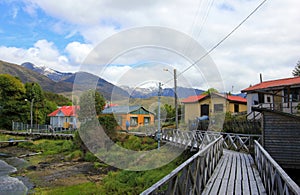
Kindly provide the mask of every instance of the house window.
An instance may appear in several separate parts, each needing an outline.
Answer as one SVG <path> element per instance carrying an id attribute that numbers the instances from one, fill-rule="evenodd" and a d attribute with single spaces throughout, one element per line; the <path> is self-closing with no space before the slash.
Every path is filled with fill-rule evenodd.
<path id="1" fill-rule="evenodd" d="M 262 93 L 258 93 L 258 97 L 259 103 L 265 103 L 264 100 L 264 94 Z"/>
<path id="2" fill-rule="evenodd" d="M 266 99 L 267 103 L 271 103 L 271 97 L 269 96 L 267 96 L 267 101 Z"/>
<path id="3" fill-rule="evenodd" d="M 234 104 L 234 111 L 235 113 L 239 112 L 239 104 Z"/>
<path id="4" fill-rule="evenodd" d="M 150 117 L 144 117 L 144 125 L 149 125 L 150 123 Z"/>
<path id="5" fill-rule="evenodd" d="M 138 126 L 138 117 L 130 117 L 130 125 L 131 127 Z"/>
<path id="6" fill-rule="evenodd" d="M 288 89 L 284 89 L 284 102 L 287 103 L 289 99 L 290 102 L 291 101 L 290 97 L 291 99 L 292 97 L 292 102 L 299 102 L 300 100 L 300 88 L 291 88 L 288 94 Z"/>
<path id="7" fill-rule="evenodd" d="M 223 104 L 214 104 L 214 112 L 223 112 Z"/>

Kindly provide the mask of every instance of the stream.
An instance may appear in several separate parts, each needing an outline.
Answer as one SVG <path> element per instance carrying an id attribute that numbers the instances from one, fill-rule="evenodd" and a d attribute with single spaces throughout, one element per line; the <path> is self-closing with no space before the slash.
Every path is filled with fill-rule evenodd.
<path id="1" fill-rule="evenodd" d="M 14 157 L 9 157 L 5 154 L 1 153 L 0 156 L 0 195 L 22 195 L 27 194 L 28 190 L 27 186 L 20 179 L 22 178 L 18 178 L 9 176 L 11 174 L 16 172 L 17 170 L 16 166 L 17 167 L 25 166 L 28 163 L 23 159 L 22 159 Z"/>

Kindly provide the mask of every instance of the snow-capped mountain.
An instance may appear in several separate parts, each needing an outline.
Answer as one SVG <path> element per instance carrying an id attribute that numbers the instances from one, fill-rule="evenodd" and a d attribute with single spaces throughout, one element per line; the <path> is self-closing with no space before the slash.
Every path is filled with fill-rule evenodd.
<path id="1" fill-rule="evenodd" d="M 26 63 L 21 64 L 21 66 L 36 72 L 46 76 L 47 77 L 56 82 L 58 82 L 66 79 L 72 76 L 74 74 L 72 73 L 65 73 L 54 70 L 45 66 L 38 66 L 33 64 L 29 62 L 24 62 Z"/>
<path id="2" fill-rule="evenodd" d="M 132 88 L 128 86 L 121 86 L 121 88 L 129 93 L 130 97 L 135 98 L 148 98 L 159 95 L 158 94 L 158 89 L 157 87 L 141 88 Z M 205 91 L 197 89 L 181 87 L 177 87 L 177 92 L 178 98 L 184 98 L 195 95 L 198 95 L 204 92 Z M 162 96 L 169 97 L 174 97 L 174 89 L 172 88 L 164 88 L 162 91 Z"/>

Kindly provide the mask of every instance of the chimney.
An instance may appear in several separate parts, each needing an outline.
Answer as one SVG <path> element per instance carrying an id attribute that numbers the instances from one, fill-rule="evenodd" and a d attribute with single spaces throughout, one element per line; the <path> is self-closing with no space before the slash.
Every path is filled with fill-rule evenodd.
<path id="1" fill-rule="evenodd" d="M 262 77 L 262 73 L 260 73 L 260 83 L 262 83 L 263 82 Z"/>

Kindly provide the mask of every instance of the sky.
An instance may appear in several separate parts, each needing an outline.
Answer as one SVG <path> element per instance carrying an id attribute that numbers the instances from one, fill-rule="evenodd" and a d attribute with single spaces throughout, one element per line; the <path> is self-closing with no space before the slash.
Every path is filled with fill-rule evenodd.
<path id="1" fill-rule="evenodd" d="M 212 87 L 222 91 L 238 93 L 243 89 L 259 82 L 259 76 L 261 72 L 263 80 L 269 80 L 292 77 L 292 71 L 300 58 L 300 14 L 299 10 L 300 2 L 293 0 L 269 0 L 260 8 L 230 36 L 210 53 L 206 56 L 207 52 L 227 35 L 263 1 L 257 0 L 166 0 L 162 1 L 156 0 L 149 1 L 131 0 L 124 1 L 100 0 L 66 0 L 62 1 L 52 0 L 0 0 L 0 60 L 18 64 L 30 62 L 64 72 L 89 71 L 116 85 L 129 85 L 135 87 L 143 87 L 156 86 L 160 82 L 166 87 L 173 87 L 174 68 L 176 69 L 178 85 L 197 88 L 205 90 Z"/>

